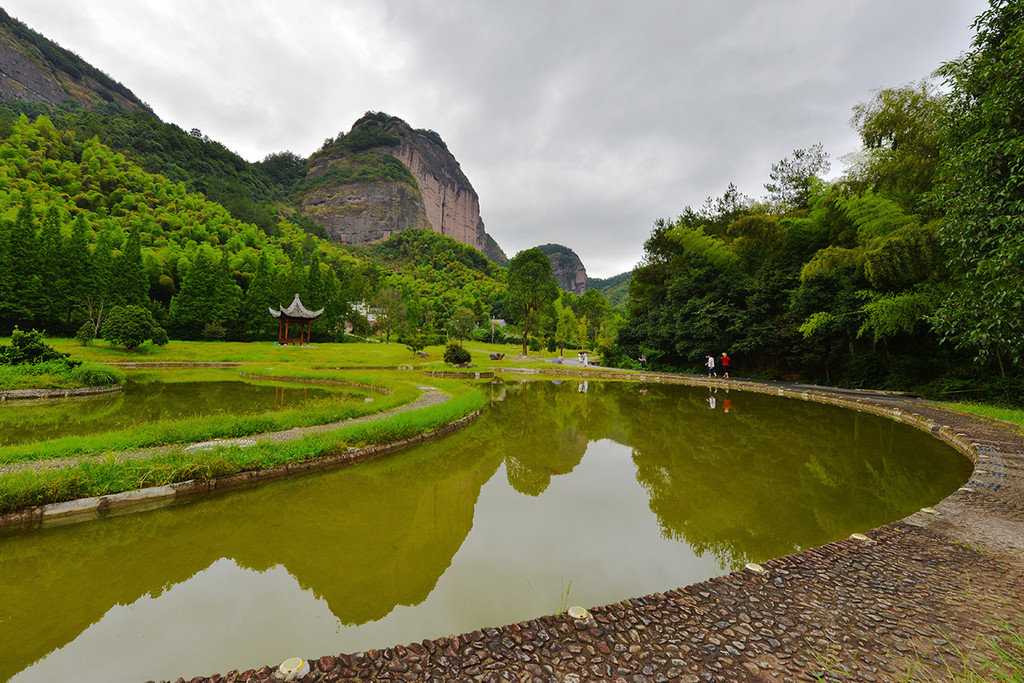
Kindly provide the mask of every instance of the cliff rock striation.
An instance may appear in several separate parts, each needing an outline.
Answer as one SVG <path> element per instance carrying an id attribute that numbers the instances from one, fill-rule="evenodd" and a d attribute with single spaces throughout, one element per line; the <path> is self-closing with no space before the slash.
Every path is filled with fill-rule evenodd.
<path id="1" fill-rule="evenodd" d="M 359 119 L 348 133 L 328 141 L 310 160 L 305 191 L 301 200 L 303 211 L 311 216 L 339 243 L 358 244 L 382 240 L 406 228 L 427 228 L 478 249 L 494 262 L 507 263 L 507 257 L 485 230 L 480 214 L 478 195 L 442 139 L 434 131 L 412 128 L 400 118 L 370 112 Z"/>
<path id="2" fill-rule="evenodd" d="M 554 244 L 545 244 L 537 248 L 547 255 L 552 264 L 552 269 L 560 288 L 580 296 L 584 294 L 588 287 L 588 279 L 585 267 L 577 254 L 571 249 L 562 245 Z"/>

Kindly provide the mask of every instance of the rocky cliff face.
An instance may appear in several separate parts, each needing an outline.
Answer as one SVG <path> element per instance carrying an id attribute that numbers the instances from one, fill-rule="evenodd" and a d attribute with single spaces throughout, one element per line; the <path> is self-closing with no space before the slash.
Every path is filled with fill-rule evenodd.
<path id="1" fill-rule="evenodd" d="M 552 264 L 552 269 L 560 288 L 580 296 L 584 294 L 588 287 L 588 279 L 584 265 L 578 255 L 570 248 L 555 244 L 548 244 L 537 247 L 547 255 Z"/>
<path id="2" fill-rule="evenodd" d="M 72 53 L 65 50 L 29 28 L 0 9 L 0 100 L 18 99 L 29 102 L 40 102 L 54 107 L 72 99 L 87 109 L 104 103 L 114 103 L 124 110 L 149 109 L 132 92 Z"/>
<path id="3" fill-rule="evenodd" d="M 437 134 L 431 131 L 413 129 L 400 119 L 383 114 L 369 113 L 354 124 L 349 133 L 328 144 L 312 158 L 308 178 L 320 180 L 315 189 L 304 196 L 301 206 L 338 241 L 346 243 L 362 243 L 380 240 L 404 229 L 425 227 L 478 249 L 494 262 L 507 263 L 507 257 L 486 232 L 480 215 L 479 198 L 457 161 Z M 410 177 L 404 178 L 391 166 L 387 156 L 400 162 Z M 382 176 L 365 182 L 360 177 Z"/>

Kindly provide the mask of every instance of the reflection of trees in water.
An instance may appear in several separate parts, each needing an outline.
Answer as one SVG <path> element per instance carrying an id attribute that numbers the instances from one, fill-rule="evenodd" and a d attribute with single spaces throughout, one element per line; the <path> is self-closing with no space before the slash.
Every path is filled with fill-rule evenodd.
<path id="1" fill-rule="evenodd" d="M 583 395 L 577 392 L 575 383 L 526 382 L 518 385 L 506 385 L 507 392 L 514 395 L 514 400 L 506 400 L 494 406 L 495 417 L 487 421 L 487 427 L 494 432 L 493 444 L 504 459 L 509 484 L 518 492 L 533 496 L 543 493 L 550 484 L 552 476 L 570 473 L 580 463 L 590 441 L 603 438 L 612 420 L 608 408 L 614 408 L 615 402 L 602 399 L 601 394 L 608 385 L 591 385 L 590 393 Z"/>
<path id="2" fill-rule="evenodd" d="M 645 398 L 646 419 L 628 422 L 639 482 L 649 491 L 651 508 L 666 536 L 687 541 L 698 553 L 709 552 L 725 566 L 736 568 L 750 559 L 766 559 L 827 542 L 901 517 L 920 506 L 920 500 L 937 500 L 960 484 L 966 461 L 946 446 L 924 434 L 884 419 L 823 405 L 734 392 L 729 396 L 733 410 L 727 415 L 720 407 L 725 394 L 718 395 L 719 410 L 709 411 L 706 390 L 652 387 Z"/>
<path id="3" fill-rule="evenodd" d="M 586 394 L 578 393 L 576 383 L 528 382 L 506 386 L 514 399 L 495 404 L 496 419 L 485 421 L 504 460 L 509 482 L 520 493 L 539 496 L 550 483 L 552 475 L 570 472 L 580 463 L 589 442 L 607 438 L 631 447 L 638 481 L 649 494 L 649 504 L 665 537 L 687 542 L 699 554 L 710 553 L 724 567 L 736 568 L 748 561 L 780 556 L 894 520 L 949 493 L 969 474 L 969 463 L 955 452 L 925 434 L 885 419 L 830 406 L 747 393 L 653 384 L 591 383 Z"/>
<path id="4" fill-rule="evenodd" d="M 101 521 L 0 538 L 0 589 L 7 613 L 25 616 L 19 620 L 0 619 L 0 680 L 4 680 L 55 649 L 71 641 L 115 605 L 130 605 L 147 594 L 155 597 L 225 557 L 259 573 L 281 564 L 304 589 L 311 589 L 343 624 L 361 624 L 382 618 L 399 605 L 417 605 L 429 595 L 469 533 L 480 489 L 496 472 L 502 460 L 487 453 L 485 439 L 466 431 L 401 455 L 336 472 L 269 484 L 247 491 L 205 499 L 192 504 Z"/>

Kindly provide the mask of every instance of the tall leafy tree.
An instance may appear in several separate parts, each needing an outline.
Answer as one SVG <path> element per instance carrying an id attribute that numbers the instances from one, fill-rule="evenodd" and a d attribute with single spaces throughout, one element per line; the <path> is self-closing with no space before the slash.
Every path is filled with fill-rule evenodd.
<path id="1" fill-rule="evenodd" d="M 507 292 L 505 302 L 505 309 L 513 314 L 522 333 L 522 352 L 525 357 L 527 352 L 528 337 L 531 331 L 538 327 L 558 296 L 558 285 L 553 273 L 551 263 L 547 256 L 537 248 L 521 251 L 509 263 L 507 277 Z"/>
<path id="2" fill-rule="evenodd" d="M 946 216 L 940 233 L 956 278 L 953 291 L 937 313 L 936 326 L 947 338 L 976 351 L 982 357 L 996 357 L 1005 373 L 1007 360 L 1019 365 L 1024 359 L 1024 0 L 990 0 L 990 7 L 976 19 L 972 49 L 956 61 L 945 65 L 940 71 L 950 88 L 950 117 L 937 195 Z"/>
<path id="3" fill-rule="evenodd" d="M 0 239 L 0 251 L 3 255 L 0 265 L 0 320 L 4 320 L 5 332 L 19 324 L 31 325 L 40 311 L 44 298 L 43 282 L 41 277 L 36 219 L 31 202 L 27 196 L 23 200 L 14 222 L 9 228 L 3 230 Z"/>
<path id="4" fill-rule="evenodd" d="M 780 206 L 799 209 L 806 208 L 810 200 L 814 179 L 820 179 L 830 168 L 829 155 L 824 151 L 823 144 L 819 142 L 809 148 L 795 150 L 790 156 L 773 165 L 769 175 L 771 182 L 765 184 L 770 199 Z"/>
<path id="5" fill-rule="evenodd" d="M 240 316 L 247 335 L 252 338 L 260 338 L 264 331 L 271 328 L 273 320 L 267 309 L 275 308 L 271 268 L 266 252 L 261 252 L 257 264 L 256 271 L 245 293 L 240 310 Z"/>
<path id="6" fill-rule="evenodd" d="M 144 306 L 148 300 L 148 282 L 143 265 L 141 249 L 141 230 L 139 225 L 135 223 L 126 239 L 120 256 L 115 263 L 113 269 L 113 297 L 116 303 L 121 305 Z"/>

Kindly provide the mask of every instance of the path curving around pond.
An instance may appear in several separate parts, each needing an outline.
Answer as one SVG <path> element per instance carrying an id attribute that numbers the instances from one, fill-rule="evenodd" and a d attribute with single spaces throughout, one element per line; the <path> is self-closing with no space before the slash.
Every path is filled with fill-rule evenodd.
<path id="1" fill-rule="evenodd" d="M 517 681 L 546 682 L 613 681 L 620 683 L 728 681 L 878 681 L 947 680 L 977 658 L 994 656 L 990 639 L 1004 636 L 1003 626 L 1024 635 L 1024 434 L 1015 426 L 952 411 L 906 396 L 737 380 L 707 380 L 701 377 L 579 370 L 580 378 L 679 383 L 775 394 L 795 400 L 811 400 L 878 414 L 926 430 L 961 451 L 976 464 L 970 481 L 947 499 L 908 517 L 853 537 L 681 588 L 591 608 L 578 620 L 566 614 L 545 616 L 514 624 L 365 652 L 333 654 L 294 653 L 307 659 L 311 670 L 301 681 Z M 259 669 L 193 678 L 190 683 L 266 682 L 279 680 L 276 661 Z"/>
<path id="2" fill-rule="evenodd" d="M 257 485 L 261 483 L 300 476 L 369 460 L 419 442 L 435 439 L 461 429 L 476 420 L 481 411 L 476 412 L 427 432 L 392 442 L 362 447 L 349 447 L 340 452 L 307 460 L 254 471 L 248 471 L 207 480 L 190 480 L 173 484 L 36 506 L 0 515 L 0 529 L 20 529 L 72 523 L 166 506 L 187 498 Z M 449 401 L 451 396 L 434 386 L 418 385 L 422 394 L 413 401 L 385 411 L 339 421 L 233 438 L 211 440 L 187 445 L 183 451 L 193 452 L 225 447 L 247 447 L 262 443 L 283 443 L 303 438 L 310 435 L 330 432 L 356 424 L 380 421 L 401 413 L 425 409 Z M 69 468 L 85 463 L 106 462 L 110 454 L 12 463 L 0 465 L 0 476 L 26 470 L 41 471 Z M 183 448 L 179 443 L 118 453 L 115 462 L 142 460 Z M 258 379 L 277 381 L 321 383 L 356 386 L 389 393 L 387 389 L 342 381 L 261 376 L 249 376 Z"/>

